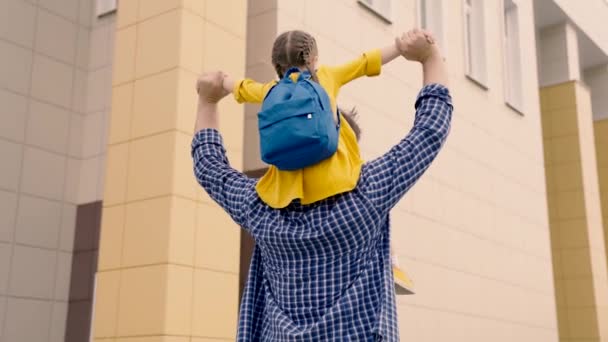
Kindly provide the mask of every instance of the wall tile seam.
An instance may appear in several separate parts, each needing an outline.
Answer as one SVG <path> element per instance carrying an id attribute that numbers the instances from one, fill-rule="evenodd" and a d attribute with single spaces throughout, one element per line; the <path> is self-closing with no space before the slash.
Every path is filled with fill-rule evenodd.
<path id="1" fill-rule="evenodd" d="M 9 45 L 13 45 L 18 47 L 29 52 L 32 52 L 32 61 L 35 56 L 41 56 L 65 67 L 69 67 L 71 69 L 75 71 L 80 71 L 86 73 L 92 71 L 78 66 L 75 61 L 72 63 L 56 58 L 58 57 L 51 56 L 42 51 L 36 50 L 35 46 L 34 48 L 24 46 L 12 41 L 9 41 L 3 38 L 0 38 L 0 42 L 1 41 Z M 26 95 L 13 90 L 11 91 L 20 95 Z M 76 51 L 79 49 L 76 45 Z M 101 68 L 96 68 L 95 71 Z M 75 44 L 78 45 L 78 43 Z"/>
<path id="2" fill-rule="evenodd" d="M 72 159 L 78 161 L 83 161 L 101 157 L 105 155 L 105 151 L 90 155 L 77 156 L 68 152 L 64 153 L 60 153 L 55 150 L 49 149 L 42 145 L 38 145 L 30 143 L 24 141 L 20 141 L 0 136 L 0 141 L 8 142 L 13 144 L 22 145 L 23 149 L 28 148 L 44 152 L 48 154 L 51 154 L 55 157 Z M 69 143 L 67 148 L 69 151 Z"/>
<path id="3" fill-rule="evenodd" d="M 446 229 L 462 233 L 466 235 L 474 237 L 481 241 L 489 242 L 498 246 L 505 247 L 509 249 L 534 258 L 539 260 L 546 261 L 550 261 L 550 259 L 540 255 L 531 252 L 524 249 L 508 245 L 503 243 L 499 240 L 495 240 L 489 239 L 485 236 L 476 234 L 473 232 L 457 226 L 449 224 L 443 221 L 437 220 L 431 217 L 408 211 L 401 209 L 395 209 L 400 212 L 432 222 L 436 225 Z M 542 231 L 544 232 L 544 228 Z"/>
<path id="4" fill-rule="evenodd" d="M 429 220 L 436 223 L 453 229 L 461 230 L 464 232 L 472 233 L 472 232 L 461 226 L 453 225 L 448 224 L 442 220 L 438 220 L 433 217 L 414 212 L 408 209 L 397 208 L 395 209 L 401 212 L 424 219 Z M 502 209 L 506 213 L 510 215 L 519 219 L 524 219 L 523 222 L 537 227 L 538 231 L 546 232 L 549 228 L 550 224 L 540 224 L 536 222 L 530 221 L 525 221 L 527 217 L 519 215 L 518 213 L 514 213 L 509 211 L 503 207 L 496 206 L 494 209 Z M 543 258 L 541 256 L 537 255 L 535 256 L 539 258 Z"/>
<path id="5" fill-rule="evenodd" d="M 473 192 L 467 187 L 459 185 L 455 185 L 447 181 L 446 181 L 435 175 L 427 175 L 427 178 L 432 179 L 437 183 L 457 192 L 465 194 L 469 197 L 476 199 L 482 202 L 486 202 L 497 206 L 499 203 L 495 201 L 495 196 L 482 197 L 478 192 Z M 487 174 L 493 175 L 492 181 L 500 180 L 497 176 L 502 177 L 503 180 L 519 186 L 529 194 L 539 196 L 537 197 L 542 197 L 546 196 L 547 191 L 539 191 L 528 184 L 522 183 L 520 180 L 501 172 L 496 169 L 487 167 L 487 165 L 481 164 L 477 164 L 487 169 Z M 487 190 L 482 193 L 484 194 L 488 194 L 495 190 L 493 181 L 489 186 Z M 476 160 L 468 160 L 476 164 Z"/>
<path id="6" fill-rule="evenodd" d="M 158 334 L 138 334 L 120 335 L 116 333 L 115 336 L 110 337 L 106 336 L 102 337 L 95 337 L 94 340 L 95 342 L 102 341 L 115 341 L 124 339 L 128 341 L 132 339 L 157 338 L 161 337 L 164 338 L 185 338 L 208 339 L 214 341 L 234 341 L 234 338 L 229 338 L 213 336 L 201 335 L 196 335 L 192 331 L 189 335 L 177 334 L 164 334 L 166 333 Z M 186 341 L 192 341 L 187 339 Z"/>
<path id="7" fill-rule="evenodd" d="M 509 180 L 519 185 L 521 185 L 527 188 L 536 190 L 534 193 L 538 195 L 543 195 L 546 193 L 543 191 L 538 191 L 538 189 L 535 189 L 528 184 L 523 183 L 518 179 L 512 176 L 508 173 L 504 173 L 501 168 L 497 168 L 485 162 L 480 158 L 476 158 L 464 150 L 457 146 L 449 146 L 449 150 L 456 152 L 469 161 L 473 162 L 479 166 L 481 166 L 497 175 L 501 176 L 507 180 Z M 532 164 L 538 162 L 538 159 L 534 159 Z M 542 169 L 545 169 L 545 166 L 542 166 Z"/>
<path id="8" fill-rule="evenodd" d="M 81 156 L 75 157 L 77 156 L 67 156 L 71 159 L 78 162 L 82 162 L 89 161 L 93 159 L 99 159 L 104 157 L 107 155 L 107 151 L 106 151 L 102 149 L 100 152 L 94 154 Z M 103 140 L 103 135 L 102 138 Z"/>
<path id="9" fill-rule="evenodd" d="M 578 160 L 570 160 L 566 161 L 552 162 L 548 164 L 544 165 L 548 168 L 553 168 L 557 166 L 565 166 L 574 164 L 581 165 L 581 159 L 576 159 Z"/>
<path id="10" fill-rule="evenodd" d="M 522 186 L 527 189 L 532 189 L 534 194 L 539 195 L 545 195 L 545 191 L 539 191 L 533 187 L 528 184 L 523 183 L 520 179 L 516 178 L 510 174 L 502 172 L 502 168 L 497 168 L 489 164 L 484 162 L 483 159 L 473 157 L 468 153 L 456 146 L 449 146 L 446 150 L 451 150 L 459 154 L 460 156 L 476 165 L 486 169 L 485 172 L 489 171 L 496 175 L 501 176 L 505 179 L 514 183 Z M 437 176 L 431 176 L 436 179 L 437 179 Z M 542 166 L 543 171 L 546 166 Z M 447 185 L 448 183 L 443 182 Z"/>
<path id="11" fill-rule="evenodd" d="M 30 65 L 28 86 L 27 91 L 27 96 L 28 100 L 26 103 L 26 109 L 24 123 L 24 138 L 26 137 L 30 111 L 31 107 L 31 99 L 30 99 L 32 88 L 34 59 L 32 58 Z M 13 263 L 15 256 L 15 250 L 14 241 L 11 245 L 10 253 L 8 263 L 9 267 L 6 276 L 5 283 L 5 287 L 8 291 L 10 288 L 13 270 Z M 21 191 L 23 180 L 25 153 L 24 148 L 21 153 L 21 157 L 16 190 L 18 194 L 22 192 Z M 4 309 L 2 321 L 0 321 L 0 340 L 3 340 L 6 325 L 8 320 L 8 314 L 6 314 L 8 309 L 8 303 Z M 34 7 L 34 32 L 37 32 L 39 17 L 39 11 L 38 7 Z M 17 221 L 16 218 L 12 228 L 12 236 L 16 238 Z M 15 212 L 18 213 L 19 211 L 21 201 L 18 197 L 16 205 Z M 36 34 L 34 35 L 32 46 L 36 46 Z"/>
<path id="12" fill-rule="evenodd" d="M 82 115 L 86 115 L 82 112 L 79 112 L 70 107 L 65 107 L 61 105 L 56 104 L 43 99 L 40 99 L 30 94 L 25 94 L 6 87 L 0 86 L 0 90 L 19 96 L 27 98 L 27 102 L 35 101 L 46 105 L 54 107 L 61 110 L 67 111 L 71 113 Z"/>
<path id="13" fill-rule="evenodd" d="M 258 13 L 252 14 L 251 15 L 249 11 L 247 11 L 247 18 L 248 20 L 254 18 L 268 14 L 272 12 L 278 12 L 280 8 L 276 7 L 272 7 L 274 8 L 270 8 Z"/>
<path id="14" fill-rule="evenodd" d="M 424 309 L 429 311 L 449 313 L 455 315 L 476 318 L 486 320 L 511 324 L 517 326 L 521 326 L 534 329 L 541 330 L 546 330 L 550 332 L 554 332 L 557 327 L 555 326 L 545 326 L 530 324 L 524 321 L 518 321 L 506 319 L 499 317 L 484 315 L 479 315 L 467 312 L 453 310 L 423 305 L 415 303 L 407 302 L 397 301 L 397 307 L 405 309 L 411 307 L 419 308 Z"/>
<path id="15" fill-rule="evenodd" d="M 180 133 L 189 137 L 193 137 L 195 133 L 190 131 L 185 131 L 181 129 L 175 128 L 170 128 L 172 129 L 167 129 L 127 139 L 123 139 L 110 143 L 105 146 L 110 147 L 115 147 L 121 145 L 137 142 L 162 135 L 170 133 Z M 232 146 L 230 147 L 224 146 L 227 151 L 236 152 L 244 152 L 244 148 L 236 148 Z M 82 160 L 93 159 L 91 158 L 102 156 L 106 154 L 104 150 L 100 154 L 85 158 Z M 225 138 L 224 140 L 224 145 L 226 145 Z M 80 159 L 78 158 L 72 158 L 75 159 Z"/>
<path id="16" fill-rule="evenodd" d="M 523 220 L 526 224 L 527 223 L 531 224 L 535 226 L 539 226 L 543 231 L 547 226 L 534 221 L 529 217 L 524 216 L 517 212 L 511 210 L 507 207 L 501 205 L 489 199 L 484 198 L 480 197 L 476 194 L 469 192 L 451 184 L 427 175 L 427 178 L 431 179 L 440 185 L 442 185 L 446 188 L 454 191 L 464 195 L 470 199 L 476 200 L 485 204 L 489 204 L 493 209 L 500 209 L 509 214 Z M 410 210 L 406 210 L 396 206 L 396 210 L 404 211 L 410 214 Z M 546 197 L 544 197 L 546 201 Z M 544 213 L 542 216 L 544 217 Z"/>
<path id="17" fill-rule="evenodd" d="M 104 187 L 100 189 L 99 184 L 100 180 L 98 178 L 97 192 L 101 192 L 102 201 L 100 214 L 102 218 L 99 229 L 99 238 L 97 264 L 95 281 L 98 281 L 97 274 L 101 273 L 100 265 L 101 237 L 103 225 L 103 215 L 107 207 L 103 201 L 108 183 L 105 179 L 107 177 L 106 170 L 108 161 L 106 156 L 102 170 L 104 179 Z M 118 24 L 118 18 L 116 18 L 113 30 L 114 40 L 113 55 L 111 58 L 112 64 L 110 84 L 110 97 L 108 106 L 112 107 L 114 91 L 115 87 L 114 82 L 114 56 L 116 53 L 116 37 L 119 31 Z M 118 283 L 119 289 L 115 299 L 117 312 L 113 324 L 113 336 L 118 335 L 119 318 L 118 311 L 120 308 L 120 292 L 123 285 L 123 276 L 122 272 L 118 272 Z M 125 257 L 124 248 L 124 244 L 126 233 L 126 204 L 122 210 L 123 217 L 121 237 L 121 243 L 119 255 L 121 265 Z M 105 151 L 109 150 L 110 132 L 112 128 L 112 117 L 114 109 L 110 108 L 107 113 L 107 126 L 106 133 L 107 137 Z M 130 106 L 129 111 L 130 115 L 129 122 L 129 131 L 133 125 L 134 94 L 135 80 L 133 80 L 130 99 Z M 96 305 L 94 302 L 91 307 L 90 338 L 94 339 L 96 334 L 95 327 L 95 315 Z M 135 75 L 138 42 L 137 27 L 134 41 L 134 57 L 131 64 L 133 75 Z M 128 186 L 129 166 L 127 162 L 125 170 L 127 176 L 124 192 L 124 197 L 126 201 Z M 141 1 L 137 0 L 136 16 L 139 16 Z M 130 158 L 131 148 L 127 145 L 127 158 Z"/>
<path id="18" fill-rule="evenodd" d="M 576 133 L 572 133 L 552 135 L 543 135 L 543 140 L 557 139 L 570 138 L 580 138 L 580 134 L 578 132 L 578 128 Z"/>
<path id="19" fill-rule="evenodd" d="M 562 281 L 573 280 L 588 280 L 591 278 L 595 279 L 598 277 L 594 275 L 584 274 L 573 274 L 571 275 L 565 275 L 555 276 L 555 279 Z M 599 280 L 608 280 L 608 278 L 604 279 L 601 279 L 601 276 Z M 561 267 L 561 271 L 563 274 L 563 267 Z"/>
<path id="20" fill-rule="evenodd" d="M 54 15 L 61 18 L 66 21 L 70 22 L 72 24 L 83 27 L 92 27 L 92 25 L 88 25 L 80 22 L 80 12 L 78 12 L 77 16 L 78 14 L 79 18 L 75 21 L 61 13 L 59 13 L 51 9 L 45 7 L 41 4 L 37 4 L 31 4 L 35 7 L 38 7 L 39 9 Z M 91 10 L 91 18 L 89 19 L 93 19 L 93 14 Z"/>
<path id="21" fill-rule="evenodd" d="M 167 194 L 163 194 L 152 196 L 145 197 L 127 201 L 119 202 L 112 202 L 106 204 L 104 200 L 103 208 L 105 209 L 114 208 L 131 204 L 139 203 L 145 201 L 164 198 L 169 197 L 174 197 L 193 202 L 197 204 L 206 205 L 218 205 L 211 200 L 207 200 L 203 197 L 196 195 L 195 198 L 188 197 L 184 195 L 173 193 L 169 193 Z"/>
<path id="22" fill-rule="evenodd" d="M 30 301 L 44 302 L 51 303 L 67 304 L 71 301 L 69 300 L 56 299 L 54 293 L 51 298 L 40 297 L 32 296 L 14 295 L 7 292 L 8 293 L 0 295 L 1 296 L 3 296 L 8 299 L 10 298 L 15 299 Z"/>
<path id="23" fill-rule="evenodd" d="M 527 292 L 546 297 L 553 297 L 553 292 L 543 289 L 526 286 L 526 283 L 518 283 L 499 278 L 491 277 L 481 273 L 472 272 L 465 269 L 462 269 L 431 261 L 424 258 L 414 257 L 407 255 L 408 254 L 397 253 L 397 255 L 405 258 L 414 262 L 433 266 L 442 269 L 480 279 L 482 279 L 499 284 L 505 285 L 522 290 L 524 290 Z"/>
<path id="24" fill-rule="evenodd" d="M 183 71 L 188 73 L 192 75 L 198 76 L 201 72 L 195 72 L 185 67 L 180 65 L 176 65 L 157 71 L 138 77 L 134 76 L 130 79 L 122 82 L 114 83 L 114 78 L 112 78 L 112 83 L 111 85 L 112 89 L 118 87 L 127 85 L 133 83 L 137 81 L 142 81 L 152 77 L 161 75 L 161 74 L 170 72 L 175 71 Z"/>
<path id="25" fill-rule="evenodd" d="M 110 57 L 110 62 L 105 64 L 89 68 L 86 69 L 80 68 L 77 70 L 88 74 L 101 71 L 104 69 L 111 69 L 109 70 L 107 71 L 111 72 L 112 71 L 111 68 L 112 68 L 113 64 L 113 57 Z"/>
<path id="26" fill-rule="evenodd" d="M 518 153 L 518 155 L 525 157 L 531 164 L 538 162 L 539 158 L 542 157 L 542 154 L 538 155 L 531 155 L 529 150 L 520 149 L 521 146 L 512 143 L 508 140 L 503 137 L 499 136 L 498 135 L 498 139 L 492 139 L 495 141 L 504 145 L 501 147 L 506 147 Z M 496 137 L 495 132 L 491 132 L 483 127 L 479 126 L 473 121 L 468 122 L 477 129 L 487 134 L 492 137 Z M 542 146 L 542 141 L 537 142 Z M 537 134 L 542 135 L 541 130 Z M 467 121 L 466 117 L 464 120 Z"/>
<path id="27" fill-rule="evenodd" d="M 194 136 L 195 132 L 191 131 L 185 131 L 181 129 L 177 128 L 170 128 L 140 136 L 135 137 L 107 144 L 108 147 L 122 145 L 130 143 L 139 142 L 152 138 L 173 133 L 178 133 L 190 137 Z M 232 152 L 243 152 L 245 148 L 237 148 L 232 146 L 228 147 L 225 146 L 226 150 Z M 90 159 L 94 157 L 88 157 L 84 159 Z M 105 151 L 100 154 L 105 155 Z M 226 143 L 224 138 L 224 140 L 224 146 Z M 77 157 L 72 159 L 78 159 Z"/>
<path id="28" fill-rule="evenodd" d="M 241 41 L 242 41 L 245 45 L 247 41 L 247 28 L 245 28 L 245 35 L 241 36 L 233 32 L 226 30 L 226 26 L 209 19 L 210 18 L 205 18 L 197 14 L 193 14 L 204 20 L 204 22 L 210 24 L 214 26 L 218 29 L 231 36 Z M 246 60 L 246 56 L 244 56 L 245 58 Z"/>
<path id="29" fill-rule="evenodd" d="M 13 241 L 0 241 L 0 243 L 2 243 L 11 244 L 15 246 L 28 248 L 31 249 L 36 249 L 49 252 L 57 252 L 67 254 L 72 254 L 74 253 L 73 249 L 72 251 L 61 250 L 59 246 L 55 247 L 49 247 L 31 244 L 16 241 L 16 239 L 13 239 Z M 59 242 L 56 243 L 59 245 Z M 77 251 L 75 252 L 79 252 L 81 251 Z M 61 231 L 61 229 L 58 230 Z"/>
<path id="30" fill-rule="evenodd" d="M 161 262 L 157 263 L 150 263 L 126 266 L 122 265 L 119 267 L 111 267 L 102 269 L 98 269 L 97 273 L 107 273 L 127 271 L 148 268 L 163 267 L 167 267 L 172 266 L 193 271 L 194 272 L 199 271 L 203 271 L 226 275 L 239 275 L 239 271 L 230 271 L 202 266 L 190 265 L 172 262 Z M 122 257 L 121 262 L 122 264 Z"/>
<path id="31" fill-rule="evenodd" d="M 206 23 L 212 24 L 226 33 L 231 35 L 236 38 L 245 41 L 247 37 L 240 36 L 231 31 L 227 31 L 223 25 L 207 18 L 186 7 L 181 7 L 181 5 L 176 6 L 178 7 L 174 7 L 155 14 L 142 20 L 137 17 L 136 21 L 120 27 L 116 26 L 116 33 L 124 29 L 134 27 L 152 20 L 172 12 L 184 12 L 196 17 L 202 20 Z M 139 12 L 136 16 L 139 17 Z"/>
<path id="32" fill-rule="evenodd" d="M 72 202 L 64 199 L 58 200 L 57 198 L 51 197 L 46 197 L 43 195 L 26 192 L 22 191 L 18 191 L 18 192 L 11 189 L 8 189 L 0 187 L 0 191 L 2 191 L 14 194 L 21 195 L 25 195 L 25 196 L 48 201 L 58 203 L 56 202 L 61 203 L 65 205 L 69 205 L 76 206 L 80 204 L 82 203 Z"/>
<path id="33" fill-rule="evenodd" d="M 573 303 L 566 303 L 565 305 L 561 305 L 560 307 L 570 311 L 574 310 L 591 309 L 604 308 L 608 308 L 608 306 L 594 305 L 584 305 Z M 566 296 L 564 293 L 564 297 Z"/>
<path id="34" fill-rule="evenodd" d="M 173 7 L 154 14 L 143 19 L 140 19 L 139 6 L 138 8 L 135 21 L 125 25 L 119 26 L 116 23 L 116 33 L 124 29 L 129 28 L 140 25 L 140 24 L 147 23 L 161 16 L 174 12 L 186 12 L 193 15 L 206 20 L 204 17 L 188 8 L 185 7 L 181 4 L 179 4 L 175 7 Z"/>
<path id="35" fill-rule="evenodd" d="M 25 247 L 32 248 L 40 249 L 48 251 L 56 251 L 60 253 L 68 254 L 72 254 L 75 252 L 72 250 L 59 248 L 55 249 L 50 249 L 38 246 L 20 244 L 21 247 Z M 0 244 L 11 244 L 15 242 L 13 242 L 0 240 Z"/>
<path id="36" fill-rule="evenodd" d="M 557 88 L 569 86 L 577 84 L 581 83 L 580 82 L 579 80 L 565 80 L 555 84 L 543 86 L 539 87 L 541 91 L 545 90 L 545 91 L 550 88 Z"/>

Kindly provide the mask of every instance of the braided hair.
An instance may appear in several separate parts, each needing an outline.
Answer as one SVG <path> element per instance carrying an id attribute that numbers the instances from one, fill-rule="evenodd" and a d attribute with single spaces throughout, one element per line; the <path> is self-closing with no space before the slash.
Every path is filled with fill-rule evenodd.
<path id="1" fill-rule="evenodd" d="M 314 59 L 318 54 L 317 44 L 313 36 L 303 31 L 297 30 L 283 32 L 275 40 L 272 51 L 272 63 L 279 78 L 282 78 L 287 70 L 292 67 L 305 67 L 310 73 L 314 81 L 318 82 L 317 76 L 312 64 Z"/>

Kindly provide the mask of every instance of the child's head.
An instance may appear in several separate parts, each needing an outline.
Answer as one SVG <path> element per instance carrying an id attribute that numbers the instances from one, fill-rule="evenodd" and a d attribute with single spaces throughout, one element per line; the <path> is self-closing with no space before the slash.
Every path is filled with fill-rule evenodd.
<path id="1" fill-rule="evenodd" d="M 272 63 L 279 77 L 282 78 L 286 71 L 292 67 L 305 68 L 311 73 L 313 80 L 317 81 L 315 69 L 318 58 L 318 51 L 316 42 L 313 36 L 305 32 L 297 30 L 285 32 L 278 36 L 274 43 L 272 51 Z"/>

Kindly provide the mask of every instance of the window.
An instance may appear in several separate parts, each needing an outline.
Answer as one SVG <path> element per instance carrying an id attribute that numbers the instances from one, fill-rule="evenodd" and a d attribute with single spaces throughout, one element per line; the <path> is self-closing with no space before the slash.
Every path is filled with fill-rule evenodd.
<path id="1" fill-rule="evenodd" d="M 392 9 L 391 2 L 393 0 L 358 0 L 358 3 L 362 5 L 370 10 L 375 14 L 388 23 L 392 23 L 391 17 L 391 13 Z"/>
<path id="2" fill-rule="evenodd" d="M 444 20 L 442 0 L 418 0 L 418 27 L 431 31 L 436 39 L 438 44 L 441 49 L 443 54 L 445 55 L 446 47 L 444 27 Z"/>
<path id="3" fill-rule="evenodd" d="M 505 76 L 505 97 L 506 103 L 518 111 L 522 113 L 523 101 L 522 82 L 521 59 L 521 52 L 519 34 L 518 10 L 517 5 L 513 0 L 504 0 L 504 12 L 503 16 L 504 24 L 504 39 L 503 44 L 504 48 Z"/>
<path id="4" fill-rule="evenodd" d="M 466 75 L 478 84 L 487 89 L 487 72 L 486 67 L 485 20 L 483 2 L 485 0 L 464 0 L 464 30 L 465 52 L 465 64 Z"/>
<path id="5" fill-rule="evenodd" d="M 117 8 L 117 1 L 115 0 L 96 0 L 96 12 L 95 12 L 97 17 L 101 17 L 115 12 Z"/>

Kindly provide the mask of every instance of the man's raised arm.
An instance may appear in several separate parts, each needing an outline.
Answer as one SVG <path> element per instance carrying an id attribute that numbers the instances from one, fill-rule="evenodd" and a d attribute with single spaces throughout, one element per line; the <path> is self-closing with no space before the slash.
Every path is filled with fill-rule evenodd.
<path id="1" fill-rule="evenodd" d="M 416 182 L 428 168 L 437 155 L 446 139 L 450 129 L 451 116 L 453 108 L 450 94 L 447 87 L 448 81 L 446 67 L 437 47 L 434 43 L 430 33 L 413 29 L 400 39 L 400 49 L 405 59 L 421 62 L 424 75 L 424 86 L 420 92 L 415 104 L 416 112 L 414 126 L 404 139 L 384 155 L 364 166 L 360 187 L 377 209 L 386 214 Z"/>
<path id="2" fill-rule="evenodd" d="M 194 137 L 192 143 L 192 153 L 194 172 L 197 180 L 215 202 L 219 204 L 232 218 L 238 225 L 247 228 L 247 212 L 246 207 L 249 202 L 249 197 L 254 193 L 254 181 L 236 170 L 230 167 L 223 144 L 222 138 L 218 130 L 219 126 L 218 102 L 229 93 L 222 88 L 223 73 L 219 72 L 201 74 L 197 82 L 197 90 L 199 97 Z"/>

